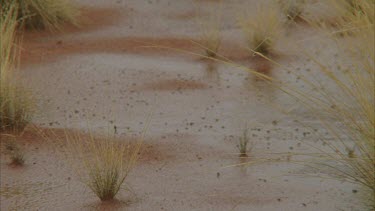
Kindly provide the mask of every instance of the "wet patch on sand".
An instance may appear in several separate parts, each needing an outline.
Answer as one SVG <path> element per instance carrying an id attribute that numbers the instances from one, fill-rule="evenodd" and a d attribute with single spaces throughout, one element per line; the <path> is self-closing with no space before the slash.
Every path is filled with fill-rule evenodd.
<path id="1" fill-rule="evenodd" d="M 311 137 L 306 137 L 301 125 L 293 121 L 293 117 L 278 114 L 263 102 L 286 105 L 290 103 L 275 87 L 244 71 L 203 58 L 204 50 L 198 46 L 196 36 L 199 32 L 191 28 L 193 19 L 200 15 L 186 5 L 213 6 L 219 1 L 209 0 L 199 1 L 187 0 L 182 4 L 168 0 L 149 1 L 129 0 L 100 1 L 106 8 L 85 7 L 82 14 L 88 18 L 83 21 L 81 28 L 68 27 L 65 32 L 26 32 L 22 60 L 26 81 L 30 81 L 30 87 L 41 99 L 41 115 L 34 118 L 34 122 L 46 127 L 68 127 L 73 129 L 42 128 L 40 132 L 35 132 L 31 126 L 17 141 L 26 152 L 25 165 L 17 168 L 9 167 L 7 155 L 1 153 L 1 209 L 90 210 L 250 210 L 332 210 L 343 207 L 343 210 L 351 210 L 350 206 L 344 206 L 345 197 L 352 197 L 351 185 L 344 183 L 305 178 L 299 180 L 294 177 L 283 178 L 289 173 L 308 171 L 290 163 L 287 159 L 272 163 L 261 163 L 250 166 L 232 166 L 261 159 L 279 151 L 301 150 L 299 139 L 315 140 Z M 154 112 L 139 155 L 139 161 L 125 182 L 135 191 L 121 190 L 115 201 L 103 203 L 80 182 L 71 166 L 65 162 L 67 152 L 64 139 L 66 133 L 87 129 L 87 118 L 92 116 L 93 130 L 97 132 L 107 129 L 108 125 L 117 125 L 116 141 L 133 144 L 138 142 L 149 109 Z M 233 36 L 223 40 L 219 54 L 238 63 L 281 80 L 294 80 L 290 74 L 284 74 L 277 66 L 255 56 L 247 47 L 245 41 Z M 246 158 L 239 158 L 237 144 L 245 127 L 251 127 L 250 139 L 257 144 Z M 222 1 L 226 17 L 236 12 L 235 7 L 244 5 L 241 1 Z M 223 24 L 223 34 L 228 35 L 239 35 L 234 26 L 228 23 Z M 287 43 L 282 55 L 272 55 L 272 59 L 290 59 L 289 47 Z M 310 67 L 304 61 L 297 58 L 295 62 L 301 72 Z M 304 110 L 292 110 L 293 114 L 304 115 L 307 122 L 312 120 Z M 302 39 L 307 34 L 303 25 L 300 32 Z M 124 7 L 109 8 L 122 1 Z M 54 137 L 46 140 L 41 134 Z M 94 1 L 84 0 L 89 6 Z"/>
<path id="2" fill-rule="evenodd" d="M 21 57 L 23 64 L 33 64 L 51 62 L 68 55 L 86 53 L 86 54 L 102 52 L 107 53 L 125 53 L 162 55 L 176 55 L 176 50 L 184 50 L 193 52 L 198 47 L 193 45 L 192 40 L 181 38 L 158 38 L 136 37 L 132 37 L 112 38 L 108 37 L 108 38 L 72 41 L 59 41 L 53 40 L 42 42 L 38 42 L 25 40 L 24 47 Z M 175 51 L 171 50 L 175 48 Z"/>
<path id="3" fill-rule="evenodd" d="M 107 53 L 119 53 L 117 54 L 127 53 L 154 56 L 174 57 L 195 58 L 206 60 L 205 58 L 204 49 L 201 48 L 198 40 L 188 38 L 178 37 L 110 37 L 93 39 L 79 40 L 44 39 L 36 40 L 26 36 L 24 42 L 24 46 L 21 52 L 22 65 L 45 63 L 47 63 L 55 61 L 69 55 L 80 54 Z M 252 53 L 244 47 L 238 46 L 232 43 L 228 42 L 222 44 L 223 53 L 219 51 L 219 54 L 224 60 L 229 59 L 235 61 L 249 61 L 253 60 Z"/>
<path id="4" fill-rule="evenodd" d="M 10 138 L 9 139 L 3 138 L 0 144 L 1 153 L 5 156 L 6 148 L 6 144 L 10 142 L 20 145 L 29 153 L 37 153 L 41 151 L 48 153 L 52 151 L 61 153 L 65 156 L 70 156 L 66 152 L 67 148 L 66 138 L 68 134 L 80 135 L 82 141 L 90 139 L 90 134 L 84 133 L 84 132 L 72 129 L 45 128 L 35 127 L 32 126 L 16 139 Z M 113 140 L 120 143 L 129 144 L 129 146 L 134 146 L 141 143 L 141 149 L 139 155 L 139 161 L 149 163 L 147 162 L 171 160 L 177 157 L 177 155 L 174 150 L 170 149 L 174 145 L 165 141 L 174 137 L 179 137 L 180 140 L 189 139 L 190 135 L 172 134 L 168 134 L 158 137 L 152 137 L 144 139 L 134 136 L 123 136 L 115 137 Z M 101 134 L 94 137 L 98 137 L 97 141 L 100 141 Z"/>

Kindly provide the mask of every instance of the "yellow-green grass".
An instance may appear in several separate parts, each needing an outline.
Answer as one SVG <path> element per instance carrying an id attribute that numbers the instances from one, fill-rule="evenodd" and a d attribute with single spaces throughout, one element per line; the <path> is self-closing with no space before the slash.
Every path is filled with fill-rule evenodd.
<path id="1" fill-rule="evenodd" d="M 22 131 L 30 120 L 32 112 L 32 102 L 31 95 L 28 93 L 16 83 L 17 79 L 16 72 L 18 63 L 19 47 L 20 41 L 16 38 L 17 16 L 17 8 L 14 6 L 10 6 L 8 10 L 2 12 L 0 19 L 1 23 L 0 56 L 0 132 L 8 131 L 13 132 Z"/>
<path id="2" fill-rule="evenodd" d="M 70 133 L 66 132 L 67 154 L 71 166 L 72 166 L 82 182 L 102 201 L 113 200 L 121 188 L 125 186 L 125 181 L 137 161 L 141 147 L 142 142 L 138 141 L 134 143 L 125 142 L 121 141 L 110 135 L 107 135 L 103 137 L 97 136 L 90 132 L 88 134 L 84 134 L 71 132 Z"/>
<path id="3" fill-rule="evenodd" d="M 30 29 L 39 29 L 60 30 L 63 25 L 66 24 L 78 25 L 79 10 L 75 4 L 69 0 L 0 0 L 0 5 L 16 5 L 18 8 L 18 18 L 20 22 L 19 26 L 24 27 Z M 1 10 L 6 10 L 8 6 L 3 6 Z"/>
<path id="4" fill-rule="evenodd" d="M 272 53 L 274 49 L 276 43 L 280 37 L 282 28 L 282 23 L 280 20 L 280 13 L 278 8 L 273 6 L 268 6 L 262 5 L 258 7 L 256 13 L 252 14 L 246 10 L 239 18 L 239 24 L 242 29 L 244 35 L 247 43 L 247 47 L 253 51 L 258 52 L 264 55 L 268 55 Z"/>

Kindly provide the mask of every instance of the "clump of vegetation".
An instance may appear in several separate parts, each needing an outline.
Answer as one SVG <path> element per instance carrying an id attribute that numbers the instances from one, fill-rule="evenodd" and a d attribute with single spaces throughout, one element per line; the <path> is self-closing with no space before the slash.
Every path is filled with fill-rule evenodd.
<path id="1" fill-rule="evenodd" d="M 201 28 L 200 45 L 204 48 L 206 56 L 211 57 L 216 57 L 220 47 L 222 39 L 221 34 L 221 7 L 218 12 L 217 10 L 211 12 L 208 17 L 207 20 L 199 20 L 199 24 Z"/>
<path id="2" fill-rule="evenodd" d="M 350 39 L 341 40 L 336 37 L 330 37 L 332 48 L 337 47 L 342 55 L 348 68 L 344 70 L 320 60 L 314 56 L 310 55 L 308 49 L 304 49 L 308 59 L 316 68 L 315 74 L 319 73 L 319 81 L 315 81 L 316 75 L 308 77 L 298 76 L 306 84 L 305 89 L 311 91 L 307 93 L 300 88 L 277 80 L 272 80 L 277 86 L 315 114 L 321 122 L 321 125 L 336 139 L 328 141 L 323 139 L 323 147 L 313 147 L 319 152 L 311 154 L 303 154 L 313 156 L 313 160 L 301 161 L 309 166 L 312 162 L 324 169 L 331 168 L 326 173 L 335 178 L 361 185 L 368 194 L 372 209 L 375 208 L 375 91 L 375 53 L 374 1 L 370 0 L 356 1 L 356 12 L 346 15 L 341 21 L 339 26 L 350 33 Z M 254 51 L 260 52 L 259 48 L 270 36 L 267 32 L 275 32 L 274 28 L 278 28 L 277 20 L 272 19 L 277 15 L 262 10 L 254 19 L 243 18 L 241 24 Z M 254 73 L 251 69 L 240 65 L 240 67 Z M 315 40 L 325 42 L 325 38 Z M 247 145 L 242 143 L 242 148 Z M 265 49 L 269 49 L 269 43 Z M 262 52 L 270 52 L 266 50 Z"/>
<path id="3" fill-rule="evenodd" d="M 11 159 L 11 164 L 14 165 L 20 166 L 24 165 L 25 161 L 25 159 L 23 151 L 18 148 L 15 148 L 17 149 L 11 151 L 10 155 Z"/>
<path id="4" fill-rule="evenodd" d="M 361 16 L 368 19 L 368 20 L 370 24 L 374 24 L 375 22 L 375 1 L 371 0 L 360 0 L 362 1 L 346 0 L 349 1 L 350 9 L 348 10 L 351 10 L 353 15 L 356 16 Z M 353 21 L 353 18 L 350 20 L 348 21 Z"/>
<path id="5" fill-rule="evenodd" d="M 76 134 L 67 134 L 66 137 L 68 148 L 68 157 L 73 158 L 72 165 L 78 168 L 76 170 L 82 182 L 88 186 L 99 198 L 102 201 L 112 200 L 120 190 L 132 168 L 134 167 L 139 155 L 141 144 L 140 142 L 132 145 L 129 143 L 123 143 L 116 141 L 114 137 L 96 138 L 91 134 L 86 135 Z"/>
<path id="6" fill-rule="evenodd" d="M 16 149 L 17 149 L 17 147 L 15 143 L 13 142 L 15 141 L 9 141 L 5 143 L 5 149 L 8 151 L 12 151 Z"/>
<path id="7" fill-rule="evenodd" d="M 364 12 L 365 7 L 363 7 L 363 4 L 369 3 L 372 0 L 365 0 L 361 1 L 355 0 L 344 0 L 344 2 L 342 2 L 347 9 L 352 13 L 355 15 L 356 14 L 360 13 L 364 13 L 365 11 Z"/>
<path id="8" fill-rule="evenodd" d="M 352 148 L 347 147 L 346 149 L 347 155 L 349 158 L 355 158 L 355 148 L 354 147 Z"/>
<path id="9" fill-rule="evenodd" d="M 353 35 L 353 30 L 357 28 L 361 28 L 366 27 L 366 24 L 375 24 L 375 1 L 371 0 L 360 0 L 362 1 L 354 0 L 329 0 L 330 7 L 335 9 L 338 16 L 335 20 L 334 25 L 340 29 L 336 33 L 340 35 Z"/>
<path id="10" fill-rule="evenodd" d="M 201 40 L 201 42 L 205 50 L 205 54 L 209 57 L 216 57 L 221 43 L 221 38 L 219 29 L 210 28 L 212 29 L 208 29 L 202 33 Z"/>
<path id="11" fill-rule="evenodd" d="M 328 172 L 332 177 L 349 181 L 363 186 L 368 194 L 372 208 L 375 208 L 375 95 L 375 43 L 374 39 L 375 35 L 375 31 L 372 12 L 364 12 L 374 10 L 374 4 L 369 1 L 358 1 L 357 3 L 361 5 L 361 11 L 353 15 L 345 16 L 341 26 L 351 26 L 342 28 L 352 37 L 344 37 L 345 41 L 332 37 L 332 46 L 338 48 L 345 61 L 348 66 L 345 70 L 333 66 L 312 56 L 307 56 L 316 66 L 323 83 L 317 82 L 305 77 L 306 82 L 314 92 L 305 93 L 295 88 L 288 89 L 288 93 L 295 97 L 318 116 L 322 125 L 336 140 L 330 141 L 322 140 L 326 147 L 319 148 L 319 161 L 314 162 L 324 168 L 330 167 L 332 171 Z M 331 121 L 336 122 L 333 125 Z"/>
<path id="12" fill-rule="evenodd" d="M 0 31 L 1 29 L 0 50 L 0 93 L 0 132 L 10 131 L 14 132 L 23 130 L 30 120 L 32 112 L 32 100 L 30 94 L 16 84 L 16 76 L 15 72 L 17 68 L 19 51 L 18 53 L 18 42 L 16 37 L 17 17 L 17 7 L 11 6 L 6 10 L 4 10 L 0 17 L 1 21 Z"/>
<path id="13" fill-rule="evenodd" d="M 8 154 L 9 155 L 11 160 L 10 164 L 13 165 L 20 166 L 24 165 L 25 161 L 25 157 L 23 152 L 18 144 L 16 144 L 15 140 L 12 139 L 5 142 L 5 146 L 6 154 Z"/>
<path id="14" fill-rule="evenodd" d="M 239 22 L 244 34 L 247 41 L 248 47 L 251 51 L 260 53 L 264 55 L 268 55 L 273 52 L 276 43 L 280 36 L 282 26 L 279 15 L 279 11 L 274 7 L 270 7 L 260 6 L 257 10 L 256 14 L 250 15 L 248 12 L 240 17 Z"/>
<path id="15" fill-rule="evenodd" d="M 337 71 L 331 69 L 326 65 L 319 63 L 321 70 L 325 75 L 337 89 L 335 92 L 325 91 L 320 92 L 324 97 L 317 102 L 312 99 L 308 99 L 312 105 L 318 106 L 326 111 L 323 116 L 336 120 L 340 126 L 329 126 L 327 122 L 323 121 L 323 126 L 336 138 L 338 142 L 324 142 L 329 146 L 330 150 L 322 150 L 322 155 L 328 159 L 337 161 L 340 165 L 335 165 L 329 166 L 337 172 L 333 176 L 339 178 L 343 178 L 352 182 L 360 184 L 369 190 L 372 206 L 375 207 L 374 195 L 375 191 L 375 100 L 374 85 L 375 81 L 374 50 L 374 35 L 373 25 L 371 31 L 361 30 L 353 33 L 363 43 L 359 46 L 355 44 L 351 45 L 352 55 L 352 68 L 348 72 L 337 75 Z M 349 149 L 348 146 L 354 146 Z"/>
<path id="16" fill-rule="evenodd" d="M 295 21 L 299 18 L 300 18 L 304 10 L 304 9 L 306 2 L 305 0 L 278 0 L 279 3 L 283 12 L 287 18 L 287 19 L 291 21 Z"/>
<path id="17" fill-rule="evenodd" d="M 239 139 L 239 141 L 237 147 L 240 153 L 239 157 L 247 157 L 248 155 L 247 153 L 252 151 L 254 145 L 250 140 L 250 138 L 248 134 L 248 129 L 245 129 L 242 136 Z"/>
<path id="18" fill-rule="evenodd" d="M 77 18 L 79 14 L 78 8 L 69 0 L 0 0 L 0 5 L 2 5 L 2 11 L 7 10 L 8 7 L 12 7 L 16 5 L 18 9 L 17 13 L 20 24 L 19 26 L 23 26 L 30 29 L 60 29 L 62 25 L 67 23 L 75 25 L 78 25 Z"/>

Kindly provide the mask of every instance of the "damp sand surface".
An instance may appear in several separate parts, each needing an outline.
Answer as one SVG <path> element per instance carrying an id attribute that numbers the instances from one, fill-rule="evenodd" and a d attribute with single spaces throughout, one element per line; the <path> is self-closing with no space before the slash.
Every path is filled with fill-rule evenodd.
<path id="1" fill-rule="evenodd" d="M 196 19 L 207 17 L 217 1 L 179 1 L 165 0 L 155 1 L 137 0 L 123 1 L 119 0 L 97 1 L 79 0 L 84 16 L 81 28 L 67 27 L 66 32 L 25 32 L 20 79 L 37 97 L 40 110 L 33 119 L 33 124 L 46 129 L 60 131 L 91 129 L 98 132 L 107 131 L 115 127 L 118 138 L 125 141 L 140 136 L 148 125 L 139 161 L 126 182 L 132 191 L 121 190 L 115 201 L 102 203 L 80 182 L 64 156 L 65 147 L 45 141 L 29 128 L 17 141 L 25 152 L 26 162 L 24 167 L 10 166 L 2 144 L 1 175 L 1 210 L 265 210 L 356 210 L 357 186 L 341 181 L 325 179 L 325 173 L 293 162 L 293 158 L 282 157 L 276 162 L 257 162 L 251 165 L 239 165 L 265 158 L 274 158 L 278 152 L 312 152 L 305 142 L 321 148 L 316 134 L 301 124 L 301 120 L 323 135 L 330 138 L 313 113 L 299 106 L 277 87 L 237 67 L 207 60 L 195 55 L 205 52 L 195 44 L 199 39 L 199 28 Z M 223 41 L 220 54 L 233 61 L 303 89 L 305 84 L 296 76 L 300 73 L 313 71 L 315 67 L 308 61 L 300 58 L 296 52 L 299 47 L 290 47 L 291 40 L 302 39 L 307 32 L 314 36 L 315 30 L 303 25 L 292 28 L 282 40 L 275 59 L 282 64 L 292 68 L 294 72 L 286 71 L 254 56 L 244 48 L 240 30 L 235 25 L 235 14 L 244 1 L 224 2 Z M 245 128 L 249 128 L 249 135 L 254 147 L 247 158 L 239 158 L 236 146 Z M 327 49 L 325 43 L 305 43 L 319 52 L 326 48 L 326 55 L 336 55 L 334 47 Z M 339 63 L 340 55 L 328 57 L 334 65 Z M 281 113 L 278 108 L 288 108 L 288 114 Z"/>

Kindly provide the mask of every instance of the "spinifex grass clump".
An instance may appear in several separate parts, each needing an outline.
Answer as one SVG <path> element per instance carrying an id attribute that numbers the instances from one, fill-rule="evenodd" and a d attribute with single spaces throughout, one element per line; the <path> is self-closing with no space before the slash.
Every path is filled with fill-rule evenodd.
<path id="1" fill-rule="evenodd" d="M 79 11 L 75 5 L 69 0 L 0 0 L 0 5 L 13 5 L 17 5 L 18 9 L 18 18 L 20 22 L 20 26 L 33 29 L 60 29 L 61 26 L 66 23 L 77 25 L 77 18 L 79 14 Z M 7 8 L 3 6 L 2 9 L 3 10 Z"/>
<path id="2" fill-rule="evenodd" d="M 207 30 L 202 33 L 201 41 L 203 46 L 205 50 L 206 55 L 209 57 L 216 57 L 220 47 L 221 41 L 220 29 L 218 28 L 207 28 Z M 217 26 L 213 26 L 211 27 L 215 27 Z"/>
<path id="3" fill-rule="evenodd" d="M 316 91 L 307 93 L 296 88 L 287 87 L 287 92 L 299 100 L 318 117 L 323 127 L 333 136 L 334 140 L 325 140 L 324 137 L 320 137 L 326 146 L 319 148 L 319 158 L 313 162 L 324 168 L 332 168 L 328 173 L 335 178 L 342 179 L 361 185 L 363 189 L 369 196 L 370 206 L 375 209 L 375 64 L 375 37 L 373 17 L 369 16 L 370 12 L 359 15 L 346 16 L 346 24 L 352 27 L 344 29 L 351 35 L 342 37 L 344 38 L 330 37 L 332 46 L 338 49 L 342 58 L 347 66 L 347 68 L 343 69 L 323 61 L 324 58 L 317 58 L 308 54 L 308 58 L 312 61 L 320 78 L 319 82 L 313 81 L 314 75 L 306 75 L 301 77 L 311 89 Z M 370 10 L 362 4 L 363 11 Z M 335 55 L 331 55 L 333 59 Z M 369 6 L 372 4 L 365 4 Z"/>
<path id="4" fill-rule="evenodd" d="M 21 132 L 27 125 L 30 122 L 32 113 L 32 101 L 28 93 L 21 88 L 13 86 L 9 86 L 5 88 L 3 86 L 0 92 L 0 132 Z"/>
<path id="5" fill-rule="evenodd" d="M 304 99 L 308 103 L 316 108 L 321 108 L 315 112 L 320 112 L 319 116 L 323 119 L 328 117 L 338 122 L 334 125 L 327 121 L 322 120 L 323 126 L 334 136 L 336 140 L 331 142 L 323 140 L 329 149 L 321 149 L 321 157 L 336 161 L 337 165 L 330 165 L 326 163 L 320 163 L 324 166 L 328 166 L 334 170 L 333 177 L 342 178 L 361 185 L 366 189 L 370 196 L 371 206 L 375 207 L 375 118 L 375 78 L 374 29 L 374 25 L 367 25 L 371 28 L 369 28 L 351 32 L 359 42 L 352 43 L 348 49 L 342 48 L 349 53 L 351 66 L 349 70 L 340 72 L 329 66 L 316 60 L 314 61 L 320 66 L 320 70 L 337 90 L 322 89 L 318 95 L 300 96 L 300 99 Z M 320 98 L 314 98 L 320 95 Z"/>
<path id="6" fill-rule="evenodd" d="M 19 43 L 16 38 L 15 32 L 17 25 L 17 8 L 11 5 L 7 10 L 3 10 L 0 18 L 1 22 L 0 30 L 1 28 L 0 51 L 0 68 L 1 66 L 0 75 L 0 132 L 7 131 L 21 131 L 28 123 L 30 119 L 32 103 L 30 95 L 25 92 L 26 91 L 16 84 L 16 76 L 15 72 L 17 68 L 18 58 L 18 46 L 15 44 Z"/>
<path id="7" fill-rule="evenodd" d="M 343 5 L 346 9 L 354 15 L 362 14 L 366 13 L 371 12 L 370 10 L 374 8 L 369 8 L 369 4 L 374 4 L 375 2 L 372 0 L 337 0 L 338 2 L 339 3 Z M 372 13 L 374 13 L 373 11 Z"/>
<path id="8" fill-rule="evenodd" d="M 330 0 L 329 3 L 331 8 L 335 9 L 335 13 L 339 16 L 335 19 L 334 26 L 336 26 L 340 29 L 336 33 L 340 35 L 349 35 L 353 34 L 353 30 L 357 28 L 367 27 L 366 25 L 367 23 L 371 24 L 375 24 L 375 1 L 371 0 Z M 363 21 L 364 18 L 367 21 Z"/>
<path id="9" fill-rule="evenodd" d="M 123 143 L 120 141 L 116 141 L 114 137 L 96 138 L 91 134 L 84 135 L 80 134 L 67 134 L 66 137 L 68 148 L 68 155 L 72 160 L 72 166 L 77 167 L 76 170 L 81 180 L 85 184 L 99 197 L 101 201 L 105 201 L 112 200 L 120 190 L 124 183 L 128 175 L 138 159 L 141 144 L 140 142 L 131 144 L 129 143 Z"/>
<path id="10" fill-rule="evenodd" d="M 305 0 L 278 0 L 279 3 L 283 12 L 288 19 L 288 20 L 295 21 L 300 17 L 304 10 L 305 4 L 306 4 Z"/>
<path id="11" fill-rule="evenodd" d="M 9 151 L 11 160 L 11 164 L 14 165 L 19 166 L 23 166 L 25 162 L 25 157 L 23 152 L 17 144 L 14 149 L 10 150 Z"/>
<path id="12" fill-rule="evenodd" d="M 375 2 L 372 0 L 354 1 L 344 0 L 334 0 L 346 9 L 351 8 L 353 11 L 348 14 L 341 21 L 343 28 L 339 29 L 340 31 L 344 30 L 350 33 L 350 37 L 344 36 L 345 44 L 338 47 L 350 58 L 345 61 L 351 66 L 346 70 L 339 71 L 335 68 L 313 58 L 313 61 L 320 67 L 320 71 L 336 88 L 335 90 L 323 89 L 317 89 L 322 98 L 318 101 L 310 99 L 310 101 L 317 103 L 326 111 L 325 115 L 332 117 L 340 123 L 340 128 L 331 127 L 327 128 L 340 140 L 341 147 L 334 147 L 341 160 L 352 172 L 345 172 L 347 177 L 368 187 L 374 194 L 375 188 L 375 100 L 375 45 L 374 10 Z M 334 38 L 337 43 L 341 41 Z"/>
<path id="13" fill-rule="evenodd" d="M 328 140 L 324 139 L 327 134 L 320 136 L 323 146 L 312 146 L 318 153 L 301 154 L 304 158 L 299 161 L 306 165 L 311 165 L 319 168 L 332 177 L 341 180 L 345 180 L 363 187 L 362 192 L 368 193 L 366 204 L 370 204 L 372 211 L 375 207 L 375 64 L 375 52 L 374 1 L 360 1 L 360 11 L 355 14 L 351 13 L 343 18 L 340 24 L 340 31 L 344 30 L 349 32 L 350 36 L 344 36 L 340 38 L 333 36 L 322 36 L 308 41 L 320 42 L 331 41 L 326 45 L 333 49 L 338 49 L 337 54 L 328 55 L 333 51 L 324 51 L 325 55 L 319 58 L 311 54 L 312 50 L 307 49 L 309 45 L 303 45 L 301 56 L 305 55 L 307 60 L 314 66 L 314 71 L 307 71 L 297 76 L 304 84 L 304 88 L 286 82 L 271 78 L 270 82 L 283 91 L 294 98 L 317 117 L 323 128 L 333 137 Z M 337 61 L 333 64 L 320 60 L 333 60 L 342 59 L 345 69 L 337 65 Z M 252 69 L 223 60 L 223 63 L 230 64 L 256 74 Z M 268 58 L 267 59 L 291 72 L 294 71 Z M 244 29 L 265 27 L 261 24 L 257 27 L 244 27 Z M 306 156 L 312 156 L 311 160 L 305 161 Z M 328 28 L 316 28 L 324 32 Z M 324 33 L 324 35 L 332 35 L 332 33 Z M 248 30 L 253 34 L 257 31 Z M 264 23 L 260 19 L 258 23 Z M 315 27 L 321 26 L 317 23 Z M 255 36 L 251 34 L 250 39 Z M 331 169 L 326 172 L 327 167 Z"/>
<path id="14" fill-rule="evenodd" d="M 254 144 L 250 142 L 250 138 L 248 134 L 248 129 L 244 130 L 243 134 L 239 139 L 239 141 L 237 147 L 240 153 L 239 157 L 247 157 L 248 155 L 247 153 L 252 151 L 253 145 Z"/>
<path id="15" fill-rule="evenodd" d="M 268 55 L 274 51 L 275 44 L 280 36 L 282 25 L 280 21 L 279 11 L 274 7 L 270 6 L 270 7 L 261 6 L 257 8 L 256 14 L 249 14 L 248 12 L 241 16 L 239 20 L 239 23 L 242 29 L 246 39 L 248 48 L 253 51 L 258 52 L 264 55 Z"/>
<path id="16" fill-rule="evenodd" d="M 356 0 L 358 1 L 351 0 L 352 3 L 350 3 L 351 7 L 350 7 L 354 16 L 358 16 L 356 17 L 357 19 L 359 15 L 360 16 L 367 18 L 369 23 L 374 25 L 375 21 L 375 1 L 373 0 L 360 0 L 362 1 Z M 349 20 L 349 21 L 353 21 L 353 17 L 352 16 Z M 357 21 L 356 21 L 357 23 L 359 22 Z"/>
<path id="17" fill-rule="evenodd" d="M 222 39 L 221 34 L 221 8 L 218 10 L 212 11 L 207 19 L 198 21 L 200 26 L 201 26 L 201 32 L 200 43 L 204 49 L 205 51 L 206 56 L 211 57 L 216 57 L 220 47 Z"/>
<path id="18" fill-rule="evenodd" d="M 4 140 L 5 146 L 5 152 L 10 158 L 10 165 L 19 166 L 20 166 L 24 165 L 25 161 L 25 158 L 24 153 L 19 144 L 17 144 L 15 139 L 13 138 L 15 137 L 4 135 L 0 135 L 1 140 Z"/>

